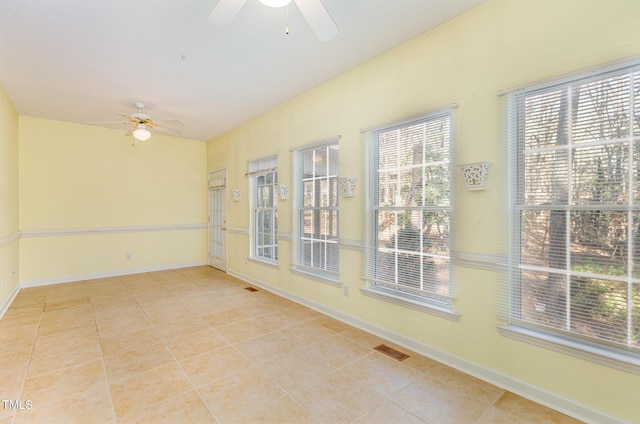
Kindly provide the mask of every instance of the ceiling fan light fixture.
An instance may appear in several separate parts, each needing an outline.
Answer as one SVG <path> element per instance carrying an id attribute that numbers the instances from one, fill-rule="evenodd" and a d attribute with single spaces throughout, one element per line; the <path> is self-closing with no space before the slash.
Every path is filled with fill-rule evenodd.
<path id="1" fill-rule="evenodd" d="M 134 138 L 140 141 L 145 141 L 149 139 L 151 135 L 150 131 L 146 128 L 145 124 L 140 123 L 137 127 L 133 132 L 133 134 Z"/>
<path id="2" fill-rule="evenodd" d="M 267 6 L 276 8 L 281 7 L 288 5 L 291 1 L 292 0 L 260 0 L 260 2 Z"/>

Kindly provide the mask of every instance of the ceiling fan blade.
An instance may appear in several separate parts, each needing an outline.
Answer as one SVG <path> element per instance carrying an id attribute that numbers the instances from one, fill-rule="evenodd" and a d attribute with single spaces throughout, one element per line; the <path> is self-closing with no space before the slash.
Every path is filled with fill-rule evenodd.
<path id="1" fill-rule="evenodd" d="M 333 38 L 338 34 L 339 30 L 333 19 L 328 12 L 320 0 L 294 0 L 300 10 L 317 36 L 320 41 L 327 41 Z"/>
<path id="2" fill-rule="evenodd" d="M 220 0 L 211 11 L 206 20 L 209 24 L 220 27 L 224 27 L 230 24 L 230 23 L 242 7 L 246 2 L 246 0 Z"/>
<path id="3" fill-rule="evenodd" d="M 185 124 L 181 121 L 177 120 L 154 120 L 155 123 L 159 126 L 182 126 Z"/>

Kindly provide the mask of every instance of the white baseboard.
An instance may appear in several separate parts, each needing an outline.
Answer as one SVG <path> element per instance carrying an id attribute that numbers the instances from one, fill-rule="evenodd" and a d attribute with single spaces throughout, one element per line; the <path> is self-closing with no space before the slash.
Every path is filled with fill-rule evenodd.
<path id="1" fill-rule="evenodd" d="M 67 276 L 41 280 L 37 280 L 22 282 L 20 285 L 21 288 L 35 287 L 72 282 L 127 275 L 144 273 L 149 272 L 169 270 L 190 267 L 208 265 L 207 261 L 196 261 L 194 262 L 165 265 L 150 267 L 130 269 L 110 271 L 97 273 Z"/>
<path id="2" fill-rule="evenodd" d="M 618 424 L 626 424 L 625 421 L 588 406 L 547 391 L 520 380 L 470 361 L 397 333 L 385 328 L 300 296 L 269 284 L 234 270 L 228 269 L 227 273 L 235 277 L 290 300 L 313 309 L 324 314 L 382 338 L 420 354 L 516 394 L 588 423 L 599 424 L 603 423 Z"/>
<path id="3" fill-rule="evenodd" d="M 0 319 L 2 319 L 4 315 L 7 311 L 14 300 L 18 294 L 20 290 L 20 286 L 16 284 L 16 286 L 10 294 L 6 301 L 0 310 Z"/>

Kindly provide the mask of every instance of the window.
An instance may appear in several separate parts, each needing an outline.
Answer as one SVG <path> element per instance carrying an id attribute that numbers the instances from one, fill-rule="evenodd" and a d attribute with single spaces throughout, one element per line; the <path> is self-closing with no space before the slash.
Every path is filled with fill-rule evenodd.
<path id="1" fill-rule="evenodd" d="M 450 274 L 451 256 L 451 188 L 452 124 L 451 111 L 447 110 L 406 123 L 374 130 L 368 133 L 370 154 L 367 235 L 367 259 L 365 274 L 370 287 L 421 302 L 430 303 L 440 307 L 450 308 L 451 292 Z"/>
<path id="2" fill-rule="evenodd" d="M 502 311 L 514 325 L 581 343 L 595 344 L 600 347 L 640 351 L 640 67 L 595 73 L 545 86 L 526 89 L 510 94 L 510 145 L 513 149 L 511 164 L 515 174 L 511 210 L 513 221 L 510 255 L 509 295 L 503 300 Z"/>
<path id="3" fill-rule="evenodd" d="M 276 262 L 278 258 L 277 229 L 278 219 L 278 213 L 276 195 L 278 184 L 277 161 L 277 156 L 274 156 L 255 161 L 249 163 L 249 170 L 248 174 L 252 181 L 252 196 L 253 228 L 254 232 L 253 243 L 252 256 L 259 259 Z"/>
<path id="4" fill-rule="evenodd" d="M 338 229 L 338 195 L 337 184 L 339 169 L 339 145 L 337 139 L 328 143 L 298 151 L 297 156 L 297 179 L 299 183 L 298 227 L 297 236 L 297 257 L 295 261 L 296 268 L 317 274 L 323 277 L 336 280 L 339 266 Z"/>

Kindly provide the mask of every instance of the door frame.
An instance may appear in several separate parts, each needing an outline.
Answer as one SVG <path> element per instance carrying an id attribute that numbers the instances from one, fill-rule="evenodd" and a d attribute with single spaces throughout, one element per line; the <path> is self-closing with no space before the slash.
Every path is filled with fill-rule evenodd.
<path id="1" fill-rule="evenodd" d="M 228 209 L 226 194 L 226 168 L 222 168 L 208 173 L 208 218 L 207 227 L 208 265 L 226 272 L 227 264 L 227 207 Z M 214 256 L 214 252 L 213 243 L 218 241 L 221 243 L 220 256 Z M 219 202 L 219 208 L 214 210 L 213 202 L 217 195 Z M 214 216 L 214 213 L 219 213 L 221 216 Z"/>

